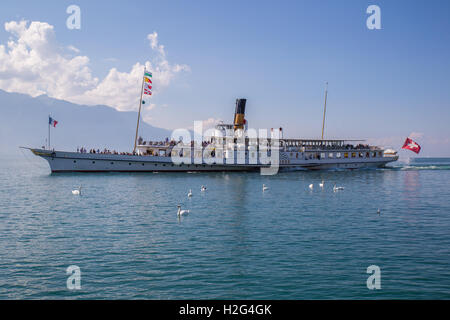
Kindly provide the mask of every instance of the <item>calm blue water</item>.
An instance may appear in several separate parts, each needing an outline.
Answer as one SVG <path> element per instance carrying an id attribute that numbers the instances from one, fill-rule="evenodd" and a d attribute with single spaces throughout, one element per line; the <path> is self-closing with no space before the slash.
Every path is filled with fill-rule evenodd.
<path id="1" fill-rule="evenodd" d="M 385 298 L 450 299 L 450 159 L 445 165 L 398 166 L 391 169 L 351 171 L 328 171 L 285 173 L 267 177 L 256 173 L 68 174 L 50 175 L 46 161 L 26 154 L 17 158 L 0 158 L 0 299 L 73 299 L 119 299 L 348 299 Z M 66 286 L 66 267 L 77 264 L 81 269 L 81 290 L 69 291 Z M 368 290 L 366 268 L 377 264 L 381 270 L 381 290 Z M 189 216 L 177 219 L 177 203 L 192 211 Z M 82 196 L 72 196 L 71 191 L 82 183 Z M 342 191 L 334 193 L 331 188 L 334 182 L 346 188 Z M 323 179 L 326 183 L 323 191 L 317 185 Z M 270 187 L 269 191 L 262 193 L 262 183 Z M 209 188 L 203 195 L 200 191 L 201 184 Z M 307 189 L 310 182 L 315 184 L 314 192 Z M 193 197 L 189 200 L 186 193 L 193 189 Z"/>

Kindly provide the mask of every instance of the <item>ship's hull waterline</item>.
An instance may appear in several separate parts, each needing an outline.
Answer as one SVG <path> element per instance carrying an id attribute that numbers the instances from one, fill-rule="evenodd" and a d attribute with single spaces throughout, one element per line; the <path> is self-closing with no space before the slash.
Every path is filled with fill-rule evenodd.
<path id="1" fill-rule="evenodd" d="M 86 153 L 56 151 L 52 151 L 41 149 L 30 149 L 34 154 L 43 158 L 48 162 L 52 173 L 71 172 L 191 172 L 258 171 L 263 167 L 269 167 L 266 165 L 244 164 L 174 164 L 170 157 L 151 156 Z M 300 162 L 287 164 L 279 164 L 279 171 L 315 170 L 332 169 L 352 169 L 384 167 L 388 163 L 397 160 L 397 158 L 391 157 L 381 157 L 377 159 L 359 159 L 356 161 L 351 161 L 354 159 L 342 159 L 304 160 Z"/>

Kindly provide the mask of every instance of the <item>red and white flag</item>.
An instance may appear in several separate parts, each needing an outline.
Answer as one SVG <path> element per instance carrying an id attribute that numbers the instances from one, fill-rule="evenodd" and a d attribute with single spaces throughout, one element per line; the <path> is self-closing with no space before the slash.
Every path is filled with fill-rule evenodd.
<path id="1" fill-rule="evenodd" d="M 403 149 L 407 149 L 412 151 L 418 154 L 419 153 L 421 149 L 420 145 L 419 145 L 411 139 L 407 137 L 402 148 Z"/>

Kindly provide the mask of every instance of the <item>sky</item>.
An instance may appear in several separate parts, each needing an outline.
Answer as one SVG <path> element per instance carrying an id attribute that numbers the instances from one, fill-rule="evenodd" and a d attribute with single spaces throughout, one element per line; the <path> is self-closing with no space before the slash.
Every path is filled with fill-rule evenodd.
<path id="1" fill-rule="evenodd" d="M 247 118 L 250 128 L 283 127 L 285 137 L 320 138 L 322 122 L 325 82 L 329 82 L 325 138 L 367 139 L 371 143 L 399 150 L 407 135 L 422 145 L 422 156 L 450 156 L 450 34 L 450 1 L 356 1 L 299 1 L 214 0 L 178 1 L 26 1 L 19 0 L 0 3 L 0 89 L 37 96 L 43 94 L 56 98 L 87 105 L 104 104 L 122 111 L 138 110 L 143 66 L 154 72 L 154 94 L 144 104 L 143 119 L 151 125 L 168 129 L 191 128 L 196 119 L 210 125 L 220 120 L 232 122 L 235 98 L 247 98 Z M 366 11 L 369 5 L 378 5 L 381 12 L 381 29 L 368 30 L 366 22 L 370 15 Z M 80 7 L 80 29 L 68 29 L 66 22 L 70 15 L 66 11 L 71 4 Z M 401 151 L 403 155 L 415 155 L 408 151 Z"/>

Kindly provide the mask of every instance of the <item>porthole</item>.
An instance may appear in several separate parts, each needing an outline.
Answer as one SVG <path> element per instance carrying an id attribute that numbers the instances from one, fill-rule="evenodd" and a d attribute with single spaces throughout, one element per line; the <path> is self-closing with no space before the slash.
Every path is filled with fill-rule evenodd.
<path id="1" fill-rule="evenodd" d="M 76 160 L 72 161 L 75 163 L 76 163 Z"/>
<path id="2" fill-rule="evenodd" d="M 109 163 L 112 165 L 115 163 L 113 162 Z"/>
<path id="3" fill-rule="evenodd" d="M 95 164 L 95 161 L 92 161 L 93 164 Z"/>

